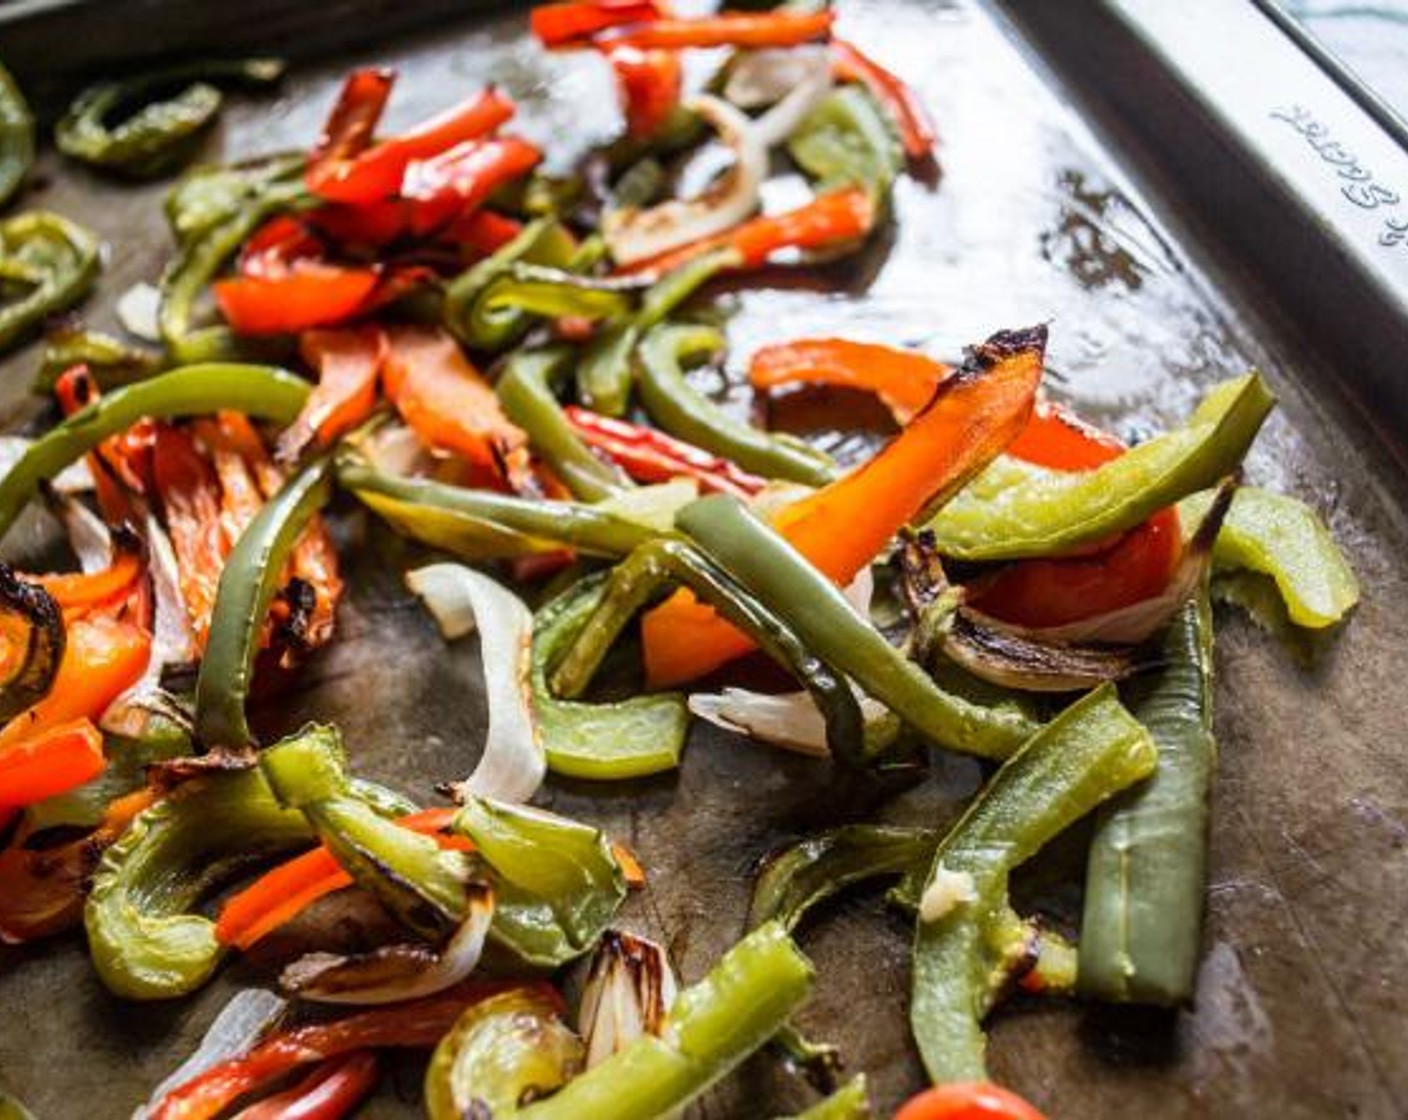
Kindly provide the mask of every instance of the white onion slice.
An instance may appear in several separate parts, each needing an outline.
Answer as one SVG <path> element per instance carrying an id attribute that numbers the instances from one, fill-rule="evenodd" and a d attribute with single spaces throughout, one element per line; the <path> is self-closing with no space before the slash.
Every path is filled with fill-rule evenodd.
<path id="1" fill-rule="evenodd" d="M 804 691 L 776 694 L 768 694 L 730 687 L 719 693 L 695 693 L 688 696 L 688 707 L 692 714 L 722 728 L 792 752 L 819 758 L 829 757 L 825 720 L 809 693 Z M 881 703 L 869 697 L 858 696 L 863 720 L 868 724 L 887 718 L 887 709 Z"/>
<path id="2" fill-rule="evenodd" d="M 629 265 L 733 228 L 752 215 L 759 205 L 761 184 L 767 173 L 767 147 L 759 139 L 749 118 L 728 102 L 703 94 L 688 104 L 717 130 L 723 143 L 734 151 L 734 164 L 706 192 L 689 200 L 673 199 L 646 209 L 626 208 L 605 214 L 601 230 L 614 259 L 618 265 Z"/>
<path id="3" fill-rule="evenodd" d="M 758 142 L 766 149 L 786 141 L 803 121 L 829 93 L 832 87 L 832 71 L 829 53 L 823 48 L 813 48 L 805 60 L 806 65 L 787 94 L 762 116 L 753 121 L 753 131 Z"/>
<path id="4" fill-rule="evenodd" d="M 93 490 L 94 481 L 85 456 L 65 468 L 49 482 L 49 486 L 58 493 L 78 493 Z M 9 435 L 0 436 L 0 476 L 4 478 L 35 441 L 25 437 Z"/>
<path id="5" fill-rule="evenodd" d="M 173 1090 L 199 1076 L 221 1062 L 242 1056 L 250 1051 L 281 1019 L 288 1006 L 287 1001 L 275 993 L 261 989 L 244 989 L 235 994 L 216 1016 L 195 1051 L 154 1089 L 146 1102 L 134 1111 L 132 1120 L 143 1120 Z"/>
<path id="6" fill-rule="evenodd" d="M 533 711 L 530 678 L 532 614 L 519 598 L 493 580 L 463 565 L 439 562 L 407 573 L 406 582 L 411 591 L 422 598 L 446 639 L 453 640 L 479 629 L 488 709 L 488 729 L 482 756 L 472 775 L 453 788 L 457 799 L 467 794 L 516 803 L 526 802 L 538 789 L 546 773 L 546 759 Z"/>
<path id="7" fill-rule="evenodd" d="M 727 100 L 743 109 L 755 109 L 774 104 L 783 99 L 816 72 L 819 58 L 829 77 L 831 70 L 829 51 L 825 46 L 802 45 L 788 48 L 766 48 L 736 53 L 722 92 Z"/>
<path id="8" fill-rule="evenodd" d="M 578 1024 L 579 1032 L 587 1044 L 586 1069 L 590 1069 L 645 1035 L 659 1035 L 679 988 L 663 947 L 651 940 L 622 931 L 608 930 L 602 939 L 592 963 L 581 998 Z"/>
<path id="9" fill-rule="evenodd" d="M 867 564 L 857 575 L 851 583 L 841 592 L 857 615 L 865 621 L 870 622 L 870 610 L 874 592 L 874 579 L 871 567 Z"/>
<path id="10" fill-rule="evenodd" d="M 159 313 L 162 300 L 160 291 L 150 283 L 140 282 L 127 290 L 119 299 L 115 308 L 116 314 L 125 329 L 135 337 L 151 342 L 161 342 L 162 338 L 159 323 Z"/>
<path id="11" fill-rule="evenodd" d="M 370 1005 L 394 1003 L 435 994 L 457 984 L 471 974 L 481 958 L 494 913 L 493 890 L 485 884 L 471 882 L 468 886 L 467 916 L 439 953 L 420 945 L 391 945 L 354 957 L 319 952 L 308 954 L 286 967 L 280 979 L 284 988 L 303 999 L 327 1003 Z"/>

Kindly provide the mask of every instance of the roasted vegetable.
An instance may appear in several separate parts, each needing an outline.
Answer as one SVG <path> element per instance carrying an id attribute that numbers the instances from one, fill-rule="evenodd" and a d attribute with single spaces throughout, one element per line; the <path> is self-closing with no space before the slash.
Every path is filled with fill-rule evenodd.
<path id="1" fill-rule="evenodd" d="M 87 230 L 51 211 L 29 211 L 0 221 L 0 353 L 25 340 L 48 317 L 71 307 L 89 292 L 101 268 L 99 243 Z"/>
<path id="2" fill-rule="evenodd" d="M 0 206 L 5 205 L 17 192 L 23 184 L 34 158 L 35 138 L 35 125 L 28 104 L 9 71 L 0 66 Z"/>

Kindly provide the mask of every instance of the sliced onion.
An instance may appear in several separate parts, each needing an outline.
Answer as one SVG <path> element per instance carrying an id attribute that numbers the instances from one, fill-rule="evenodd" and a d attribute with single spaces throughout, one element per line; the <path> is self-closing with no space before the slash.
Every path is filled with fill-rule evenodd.
<path id="1" fill-rule="evenodd" d="M 288 1007 L 287 1001 L 273 992 L 252 988 L 238 991 L 216 1016 L 195 1051 L 154 1089 L 146 1102 L 134 1111 L 132 1120 L 143 1120 L 172 1090 L 199 1076 L 221 1062 L 242 1056 L 248 1052 L 279 1023 Z"/>
<path id="2" fill-rule="evenodd" d="M 581 998 L 578 1028 L 587 1045 L 586 1068 L 591 1069 L 646 1034 L 658 1036 L 679 989 L 664 949 L 654 941 L 622 931 L 608 930 L 603 936 L 593 960 Z"/>
<path id="3" fill-rule="evenodd" d="M 429 473 L 435 465 L 434 456 L 413 430 L 407 425 L 396 422 L 385 422 L 377 425 L 370 431 L 356 439 L 356 446 L 366 457 L 370 465 L 382 471 L 399 476 L 415 476 Z"/>
<path id="4" fill-rule="evenodd" d="M 636 263 L 690 243 L 729 230 L 751 216 L 759 204 L 761 184 L 767 172 L 767 149 L 755 133 L 753 123 L 735 107 L 716 97 L 705 95 L 693 99 L 689 106 L 716 128 L 723 142 L 734 151 L 734 163 L 708 190 L 691 200 L 674 199 L 646 209 L 626 208 L 606 213 L 601 229 L 614 260 L 621 266 Z"/>
<path id="5" fill-rule="evenodd" d="M 446 639 L 453 640 L 479 629 L 488 709 L 488 728 L 481 760 L 471 776 L 451 789 L 458 800 L 467 794 L 516 803 L 527 801 L 538 789 L 546 773 L 546 759 L 533 710 L 530 677 L 532 614 L 519 598 L 488 577 L 460 564 L 438 563 L 410 571 L 406 577 L 408 588 L 423 599 Z"/>
<path id="6" fill-rule="evenodd" d="M 472 883 L 467 886 L 467 916 L 442 950 L 437 952 L 423 945 L 392 945 L 354 956 L 319 953 L 308 954 L 286 967 L 280 978 L 281 986 L 300 998 L 319 1002 L 368 1005 L 392 1003 L 432 995 L 458 984 L 472 973 L 481 958 L 494 913 L 493 889 L 484 884 Z"/>
<path id="7" fill-rule="evenodd" d="M 720 694 L 696 693 L 688 696 L 688 707 L 692 714 L 722 728 L 789 751 L 817 758 L 830 757 L 826 736 L 825 720 L 809 693 L 804 691 L 776 694 L 766 694 L 738 688 L 725 688 Z M 859 702 L 863 719 L 868 724 L 887 718 L 888 712 L 884 705 L 869 697 L 860 696 Z"/>
<path id="8" fill-rule="evenodd" d="M 160 291 L 150 283 L 140 282 L 127 290 L 119 299 L 115 308 L 118 319 L 126 330 L 135 337 L 151 342 L 162 342 L 162 337 L 159 324 L 159 312 L 162 299 Z"/>
<path id="9" fill-rule="evenodd" d="M 803 121 L 829 93 L 832 87 L 832 71 L 829 53 L 825 47 L 807 48 L 804 59 L 805 67 L 785 96 L 763 115 L 753 122 L 754 135 L 764 148 L 770 148 L 789 139 Z"/>
<path id="10" fill-rule="evenodd" d="M 1149 665 L 1148 657 L 1141 658 L 1137 646 L 1082 644 L 1033 636 L 1037 633 L 1006 625 L 981 614 L 961 608 L 951 618 L 942 646 L 944 655 L 981 679 L 1009 688 L 1040 692 L 1066 692 L 1093 688 L 1106 681 L 1118 681 Z"/>
<path id="11" fill-rule="evenodd" d="M 46 484 L 55 492 L 69 494 L 85 492 L 94 489 L 94 480 L 86 456 L 65 468 Z M 22 436 L 0 435 L 0 477 L 6 475 L 33 444 L 33 440 Z"/>
<path id="12" fill-rule="evenodd" d="M 775 104 L 808 79 L 816 70 L 819 56 L 829 76 L 831 69 L 829 50 L 825 47 L 803 45 L 789 48 L 767 48 L 738 53 L 731 63 L 723 91 L 724 98 L 742 109 L 756 109 Z"/>
<path id="13" fill-rule="evenodd" d="M 874 592 L 874 581 L 872 569 L 868 565 L 860 571 L 852 582 L 843 590 L 843 594 L 857 615 L 869 622 L 871 604 Z"/>

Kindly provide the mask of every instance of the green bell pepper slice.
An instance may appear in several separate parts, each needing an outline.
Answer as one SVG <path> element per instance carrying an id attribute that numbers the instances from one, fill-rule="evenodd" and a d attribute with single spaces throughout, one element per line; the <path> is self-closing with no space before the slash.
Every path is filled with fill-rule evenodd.
<path id="1" fill-rule="evenodd" d="M 742 468 L 770 478 L 779 478 L 814 486 L 824 485 L 835 477 L 835 468 L 830 457 L 793 437 L 763 431 L 736 420 L 689 385 L 681 365 L 686 360 L 718 351 L 723 345 L 722 335 L 712 327 L 667 325 L 652 329 L 640 344 L 638 374 L 642 403 L 654 422 L 665 431 L 736 462 Z"/>
<path id="2" fill-rule="evenodd" d="M 35 148 L 35 122 L 27 102 L 10 72 L 0 64 L 0 206 L 4 206 L 20 189 L 34 160 Z"/>
<path id="3" fill-rule="evenodd" d="M 0 1120 L 34 1120 L 33 1114 L 26 1108 L 20 1100 L 0 1088 Z"/>
<path id="4" fill-rule="evenodd" d="M 267 194 L 289 192 L 284 196 L 303 204 L 297 192 L 301 184 L 306 161 L 302 154 L 281 154 L 232 165 L 215 165 L 194 168 L 182 177 L 167 195 L 164 206 L 168 222 L 180 245 L 187 246 L 247 209 L 260 205 Z"/>
<path id="5" fill-rule="evenodd" d="M 839 590 L 781 537 L 730 496 L 714 495 L 690 504 L 675 518 L 678 528 L 696 541 L 710 558 L 786 623 L 813 655 L 850 677 L 865 693 L 884 704 L 921 735 L 938 746 L 999 760 L 1013 754 L 1041 726 L 1019 709 L 1008 705 L 983 706 L 946 691 L 891 644 L 867 621 L 859 618 Z"/>
<path id="6" fill-rule="evenodd" d="M 1007 458 L 998 459 L 956 496 L 929 523 L 941 554 L 966 561 L 996 561 L 1057 554 L 1134 528 L 1152 514 L 1218 482 L 1236 471 L 1276 400 L 1259 374 L 1252 373 L 1222 384 L 1209 393 L 1186 424 L 1135 447 L 1114 460 L 1087 472 L 1056 472 Z"/>
<path id="7" fill-rule="evenodd" d="M 1011 969 L 1013 957 L 1025 952 L 1025 928 L 1007 904 L 1008 876 L 1058 834 L 1111 797 L 1153 772 L 1158 752 L 1147 731 L 1121 705 L 1112 686 L 1105 684 L 1070 706 L 1002 766 L 939 844 L 928 883 L 938 886 L 942 876 L 964 876 L 970 897 L 957 899 L 941 913 L 925 916 L 922 896 L 915 940 L 910 1021 L 925 1066 L 933 1082 L 985 1080 L 983 1023 Z"/>
<path id="8" fill-rule="evenodd" d="M 538 265 L 549 268 L 566 269 L 589 258 L 581 257 L 571 235 L 561 223 L 549 218 L 542 218 L 529 224 L 511 241 L 449 283 L 445 290 L 442 312 L 445 325 L 466 345 L 476 349 L 498 352 L 514 344 L 531 326 L 534 317 L 526 310 L 510 306 L 488 307 L 482 299 L 500 278 L 508 274 L 518 264 Z"/>
<path id="9" fill-rule="evenodd" d="M 1212 621 L 1206 595 L 1200 594 L 1173 622 L 1162 641 L 1163 669 L 1132 681 L 1123 692 L 1131 713 L 1150 733 L 1160 755 L 1157 770 L 1148 781 L 1109 803 L 1099 816 L 1088 860 L 1079 962 L 1079 986 L 1082 993 L 1104 1000 L 1177 1006 L 1193 996 L 1200 947 L 1208 859 L 1209 795 L 1217 755 L 1212 726 Z"/>
<path id="10" fill-rule="evenodd" d="M 72 307 L 89 292 L 101 268 L 99 242 L 89 231 L 59 215 L 48 211 L 30 211 L 0 221 L 0 343 L 0 352 L 7 351 L 26 339 L 49 316 Z"/>
<path id="11" fill-rule="evenodd" d="M 1238 488 L 1215 542 L 1213 556 L 1215 572 L 1254 572 L 1273 580 L 1291 622 L 1304 629 L 1322 630 L 1340 623 L 1359 601 L 1360 589 L 1353 571 L 1316 512 L 1298 499 L 1255 488 Z M 1204 491 L 1180 502 L 1179 511 L 1185 525 L 1194 526 L 1200 523 L 1215 495 Z"/>
<path id="12" fill-rule="evenodd" d="M 795 1116 L 791 1120 L 869 1120 L 873 1115 L 869 1102 L 865 1074 L 860 1074 L 828 1097 Z"/>
<path id="13" fill-rule="evenodd" d="M 761 926 L 733 947 L 703 980 L 681 992 L 666 1019 L 660 1037 L 646 1035 L 567 1084 L 554 1095 L 513 1113 L 521 1120 L 656 1120 L 686 1106 L 766 1043 L 808 997 L 814 976 L 812 967 L 778 923 Z"/>
<path id="14" fill-rule="evenodd" d="M 63 421 L 31 445 L 0 482 L 0 538 L 8 531 L 30 500 L 38 493 L 39 485 L 88 453 L 106 438 L 123 431 L 144 417 L 167 419 L 228 409 L 243 412 L 252 417 L 286 425 L 297 416 L 310 390 L 307 381 L 276 367 L 231 363 L 188 365 L 108 393 Z"/>
<path id="15" fill-rule="evenodd" d="M 31 391 L 42 396 L 51 393 L 59 376 L 75 365 L 84 364 L 99 388 L 104 392 L 153 376 L 167 367 L 160 354 L 104 333 L 66 324 L 46 332 L 40 365 L 31 384 Z"/>
<path id="16" fill-rule="evenodd" d="M 240 748 L 256 743 L 246 719 L 245 706 L 252 682 L 262 629 L 286 563 L 307 526 L 331 496 L 330 460 L 325 456 L 309 461 L 263 506 L 244 529 L 221 570 L 207 641 L 196 684 L 194 723 L 196 740 L 208 750 L 217 747 Z"/>
<path id="17" fill-rule="evenodd" d="M 677 769 L 688 731 L 689 716 L 683 697 L 676 693 L 641 695 L 610 703 L 585 703 L 556 697 L 547 676 L 576 643 L 582 631 L 606 601 L 609 574 L 597 573 L 576 583 L 535 613 L 530 664 L 533 705 L 549 769 L 565 776 L 596 780 L 623 780 Z"/>
<path id="18" fill-rule="evenodd" d="M 903 152 L 873 99 L 862 87 L 847 85 L 832 91 L 801 122 L 787 143 L 787 150 L 795 162 L 814 180 L 817 193 L 823 194 L 849 186 L 863 187 L 877 204 L 885 200 L 903 164 Z"/>

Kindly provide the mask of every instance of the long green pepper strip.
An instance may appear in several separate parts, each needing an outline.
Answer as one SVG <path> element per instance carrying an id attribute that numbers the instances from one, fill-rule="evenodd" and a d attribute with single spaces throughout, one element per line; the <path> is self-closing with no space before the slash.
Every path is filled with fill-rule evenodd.
<path id="1" fill-rule="evenodd" d="M 938 846 L 929 882 L 934 885 L 942 875 L 968 876 L 972 901 L 955 900 L 947 911 L 926 921 L 922 901 L 915 941 L 911 1009 L 911 1026 L 926 1068 L 933 1082 L 986 1080 L 983 1022 L 1009 972 L 1009 956 L 1020 949 L 1020 926 L 1007 903 L 1008 876 L 1058 834 L 1112 796 L 1152 773 L 1158 754 L 1149 735 L 1120 704 L 1113 687 L 1106 684 L 1070 706 L 1001 767 Z"/>
<path id="2" fill-rule="evenodd" d="M 995 561 L 1056 554 L 1133 528 L 1160 510 L 1235 473 L 1262 424 L 1274 406 L 1275 398 L 1258 374 L 1253 373 L 1222 384 L 1209 393 L 1186 424 L 1135 447 L 1109 463 L 1085 472 L 1055 472 L 1007 458 L 996 460 L 929 522 L 941 554 L 968 561 Z"/>
<path id="3" fill-rule="evenodd" d="M 91 233 L 60 215 L 46 211 L 25 212 L 0 222 L 0 302 L 0 353 L 12 348 L 35 331 L 46 317 L 73 306 L 89 291 L 100 270 L 100 245 Z"/>
<path id="4" fill-rule="evenodd" d="M 731 252 L 717 252 L 694 259 L 665 274 L 646 291 L 639 310 L 628 321 L 612 325 L 603 330 L 588 344 L 577 367 L 577 393 L 582 404 L 605 415 L 618 417 L 623 414 L 629 401 L 632 378 L 632 358 L 643 335 L 655 327 L 731 262 Z"/>
<path id="5" fill-rule="evenodd" d="M 745 469 L 770 478 L 779 478 L 814 486 L 824 485 L 835 477 L 835 468 L 829 457 L 795 438 L 763 431 L 737 421 L 691 387 L 685 377 L 681 363 L 696 357 L 717 352 L 723 344 L 722 336 L 713 327 L 662 325 L 647 333 L 639 348 L 638 376 L 642 401 L 652 420 L 669 433 L 732 460 Z"/>
<path id="6" fill-rule="evenodd" d="M 676 693 L 645 694 L 610 703 L 592 704 L 556 698 L 547 681 L 549 669 L 557 664 L 604 601 L 608 587 L 608 573 L 597 573 L 577 583 L 538 611 L 534 620 L 531 669 L 534 709 L 549 769 L 565 776 L 601 780 L 616 780 L 640 777 L 677 768 L 689 726 L 689 715 L 683 697 Z"/>
<path id="7" fill-rule="evenodd" d="M 860 1074 L 834 1093 L 790 1120 L 869 1120 L 873 1115 L 869 1103 L 865 1074 Z"/>
<path id="8" fill-rule="evenodd" d="M 7 532 L 29 501 L 37 494 L 40 483 L 53 477 L 109 437 L 123 431 L 144 417 L 167 419 L 209 413 L 224 409 L 243 412 L 251 417 L 286 425 L 297 416 L 310 391 L 307 381 L 276 367 L 229 363 L 186 366 L 109 393 L 69 417 L 33 443 L 0 482 L 0 538 Z"/>
<path id="9" fill-rule="evenodd" d="M 304 529 L 331 495 L 330 464 L 326 456 L 307 463 L 257 513 L 240 536 L 221 570 L 207 643 L 196 685 L 194 722 L 196 739 L 204 748 L 243 747 L 255 742 L 244 712 L 259 648 L 259 636 L 286 562 Z"/>
<path id="10" fill-rule="evenodd" d="M 856 769 L 863 768 L 888 740 L 882 735 L 868 745 L 862 711 L 847 680 L 809 650 L 788 625 L 686 541 L 661 538 L 642 545 L 613 569 L 606 594 L 569 651 L 558 664 L 552 681 L 556 694 L 570 698 L 580 695 L 587 687 L 609 649 L 631 618 L 666 587 L 684 584 L 734 626 L 742 630 L 805 687 L 824 716 L 829 750 L 838 763 Z"/>
<path id="11" fill-rule="evenodd" d="M 68 326 L 63 326 L 46 332 L 40 366 L 31 384 L 31 391 L 42 396 L 51 393 L 59 376 L 75 365 L 83 364 L 100 389 L 104 392 L 150 377 L 162 370 L 165 365 L 162 356 L 150 350 L 101 332 Z"/>
<path id="12" fill-rule="evenodd" d="M 686 1106 L 769 1040 L 807 997 L 813 980 L 813 968 L 780 926 L 774 922 L 753 932 L 731 949 L 702 981 L 681 992 L 664 1023 L 660 1037 L 646 1035 L 567 1084 L 554 1095 L 511 1114 L 521 1120 L 656 1120 Z"/>
<path id="13" fill-rule="evenodd" d="M 903 153 L 871 96 L 860 86 L 847 85 L 833 91 L 802 121 L 787 143 L 788 154 L 814 179 L 816 193 L 823 194 L 849 186 L 863 187 L 877 204 L 883 204 L 903 163 Z"/>
<path id="14" fill-rule="evenodd" d="M 506 348 L 522 337 L 532 323 L 532 315 L 523 309 L 503 306 L 491 309 L 483 304 L 482 297 L 518 263 L 561 269 L 569 268 L 574 262 L 574 242 L 566 228 L 551 218 L 543 218 L 529 224 L 511 241 L 489 257 L 475 264 L 446 286 L 442 310 L 444 322 L 461 342 L 476 349 L 498 351 Z"/>
<path id="15" fill-rule="evenodd" d="M 1089 856 L 1079 961 L 1080 991 L 1106 1001 L 1178 1005 L 1192 998 L 1200 944 L 1206 880 L 1210 788 L 1217 755 L 1212 727 L 1212 626 L 1207 596 L 1201 593 L 1172 623 L 1163 641 L 1163 669 L 1129 683 L 1124 693 L 1131 712 L 1148 731 L 1159 751 L 1159 763 L 1152 779 L 1114 801 L 1100 814 Z"/>
<path id="16" fill-rule="evenodd" d="M 0 206 L 4 206 L 20 189 L 33 162 L 35 150 L 35 126 L 32 113 L 14 78 L 4 66 L 0 64 Z"/>
<path id="17" fill-rule="evenodd" d="M 577 434 L 561 409 L 556 394 L 572 363 L 573 351 L 563 345 L 539 350 L 521 350 L 510 357 L 496 386 L 497 394 L 507 417 L 524 430 L 536 451 L 577 498 L 586 501 L 598 501 L 632 485 L 617 469 L 596 456 Z"/>
<path id="18" fill-rule="evenodd" d="M 864 692 L 883 703 L 921 735 L 939 746 L 999 760 L 1013 754 L 1040 726 L 1013 708 L 984 707 L 942 690 L 923 670 L 894 649 L 880 632 L 857 615 L 835 586 L 771 529 L 730 496 L 716 495 L 692 503 L 675 518 L 678 527 L 700 544 L 704 552 L 792 629 L 814 656 L 849 676 Z"/>

